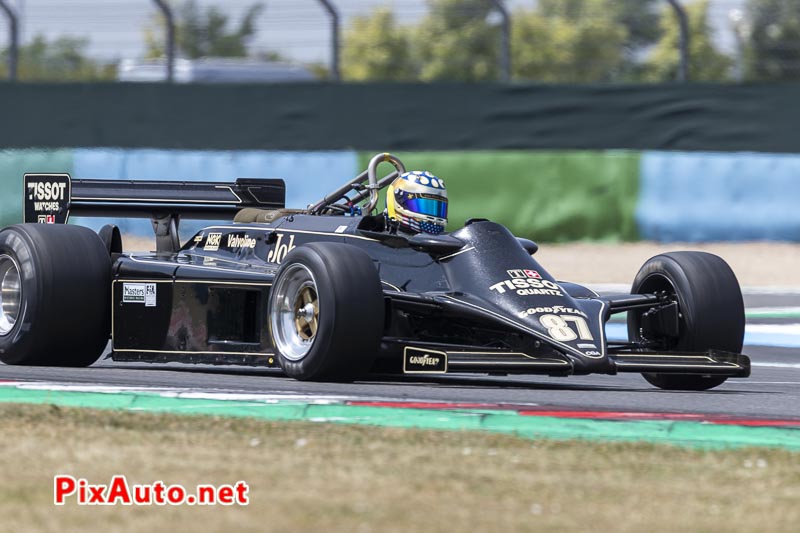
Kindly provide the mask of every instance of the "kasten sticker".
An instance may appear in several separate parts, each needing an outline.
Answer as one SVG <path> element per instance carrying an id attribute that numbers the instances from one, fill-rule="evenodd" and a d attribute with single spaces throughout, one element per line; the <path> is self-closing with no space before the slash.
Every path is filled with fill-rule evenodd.
<path id="1" fill-rule="evenodd" d="M 122 303 L 140 303 L 145 304 L 146 307 L 153 307 L 157 305 L 157 291 L 155 283 L 123 283 Z"/>

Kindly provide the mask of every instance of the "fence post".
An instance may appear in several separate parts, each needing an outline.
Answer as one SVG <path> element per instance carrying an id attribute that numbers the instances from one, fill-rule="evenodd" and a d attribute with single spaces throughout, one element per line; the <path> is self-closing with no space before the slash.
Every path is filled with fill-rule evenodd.
<path id="1" fill-rule="evenodd" d="M 331 19 L 331 76 L 333 80 L 338 82 L 341 80 L 340 75 L 339 63 L 340 47 L 340 18 L 339 14 L 331 0 L 318 0 L 329 14 Z"/>
<path id="2" fill-rule="evenodd" d="M 502 37 L 500 62 L 503 75 L 503 80 L 508 83 L 511 79 L 511 22 L 510 15 L 502 0 L 491 0 L 500 15 L 502 19 L 501 25 Z"/>
<path id="3" fill-rule="evenodd" d="M 167 81 L 171 84 L 174 80 L 175 39 L 175 24 L 172 11 L 166 0 L 154 0 L 155 3 L 165 17 L 166 27 L 166 44 L 165 42 L 167 65 Z"/>
<path id="4" fill-rule="evenodd" d="M 18 56 L 18 42 L 19 38 L 18 31 L 18 18 L 14 10 L 8 5 L 6 0 L 0 0 L 0 8 L 4 11 L 9 23 L 9 39 L 8 62 L 8 80 L 17 81 Z"/>
<path id="5" fill-rule="evenodd" d="M 680 31 L 680 41 L 679 45 L 680 51 L 680 62 L 678 76 L 678 80 L 682 82 L 688 81 L 689 53 L 689 27 L 687 14 L 685 10 L 678 0 L 667 0 L 670 5 L 673 9 L 678 19 Z"/>

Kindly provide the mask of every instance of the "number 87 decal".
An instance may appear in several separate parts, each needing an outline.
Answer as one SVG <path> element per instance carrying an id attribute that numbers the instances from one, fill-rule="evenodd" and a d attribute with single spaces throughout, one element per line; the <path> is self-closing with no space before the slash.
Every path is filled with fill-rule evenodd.
<path id="1" fill-rule="evenodd" d="M 539 318 L 541 324 L 548 330 L 548 334 L 555 340 L 565 342 L 574 340 L 580 337 L 581 340 L 594 340 L 585 318 L 579 316 L 546 314 Z M 574 323 L 578 331 L 578 334 L 569 326 L 568 321 Z"/>

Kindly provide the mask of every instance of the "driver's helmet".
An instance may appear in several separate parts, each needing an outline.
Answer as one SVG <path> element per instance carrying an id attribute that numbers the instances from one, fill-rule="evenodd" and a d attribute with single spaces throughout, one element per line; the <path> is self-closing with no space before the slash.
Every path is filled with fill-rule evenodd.
<path id="1" fill-rule="evenodd" d="M 444 181 L 426 171 L 414 171 L 404 173 L 394 180 L 388 188 L 386 198 L 386 210 L 389 220 L 396 222 L 403 231 L 415 233 L 423 232 L 436 235 L 443 232 L 447 223 L 447 216 L 448 200 Z"/>

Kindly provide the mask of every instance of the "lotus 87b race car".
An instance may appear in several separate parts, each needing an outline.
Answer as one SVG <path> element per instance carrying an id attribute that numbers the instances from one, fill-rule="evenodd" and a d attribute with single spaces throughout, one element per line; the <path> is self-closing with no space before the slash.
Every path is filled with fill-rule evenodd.
<path id="1" fill-rule="evenodd" d="M 275 179 L 240 179 L 232 183 L 83 180 L 60 174 L 25 174 L 25 223 L 0 230 L 0 358 L 5 364 L 83 366 L 98 360 L 111 339 L 111 357 L 116 361 L 129 361 L 261 365 L 281 368 L 286 375 L 303 380 L 352 380 L 372 372 L 418 374 L 477 373 L 550 375 L 640 373 L 653 385 L 667 389 L 700 390 L 715 387 L 731 377 L 748 377 L 750 359 L 741 353 L 744 333 L 744 310 L 740 287 L 730 267 L 718 256 L 697 252 L 666 253 L 649 259 L 635 277 L 630 294 L 601 296 L 579 284 L 558 280 L 535 259 L 538 245 L 489 220 L 475 218 L 453 232 L 406 234 L 397 230 L 378 207 L 379 192 L 406 170 L 397 157 L 379 153 L 364 172 L 306 209 L 286 209 L 284 181 Z M 123 252 L 120 230 L 108 224 L 98 232 L 66 222 L 70 216 L 149 217 L 155 230 L 156 252 Z M 204 228 L 182 244 L 178 238 L 180 219 L 233 220 Z M 628 341 L 610 341 L 604 331 L 611 314 L 627 313 Z M 395 166 L 391 173 L 379 179 L 377 169 L 383 161 Z"/>

